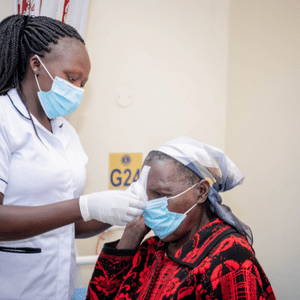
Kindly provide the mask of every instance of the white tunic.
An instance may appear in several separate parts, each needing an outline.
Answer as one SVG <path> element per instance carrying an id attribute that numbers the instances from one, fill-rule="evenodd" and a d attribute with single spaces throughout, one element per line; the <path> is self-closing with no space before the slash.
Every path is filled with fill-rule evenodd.
<path id="1" fill-rule="evenodd" d="M 0 192 L 4 194 L 4 205 L 11 205 L 34 206 L 43 205 L 79 197 L 83 193 L 86 177 L 86 164 L 88 159 L 82 147 L 78 135 L 65 118 L 56 118 L 51 121 L 53 134 L 47 130 L 33 117 L 34 122 L 40 139 L 37 137 L 27 111 L 14 88 L 6 96 L 0 96 Z M 0 299 L 47 299 L 63 300 L 70 299 L 73 293 L 73 280 L 75 273 L 74 224 L 72 224 L 34 237 L 12 242 L 0 242 L 0 247 L 15 247 L 41 249 L 41 253 L 17 253 L 0 251 Z"/>

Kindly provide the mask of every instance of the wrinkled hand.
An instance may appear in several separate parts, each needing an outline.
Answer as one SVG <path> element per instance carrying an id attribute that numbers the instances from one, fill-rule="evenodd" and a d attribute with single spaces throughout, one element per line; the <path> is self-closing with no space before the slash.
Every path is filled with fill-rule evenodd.
<path id="1" fill-rule="evenodd" d="M 151 230 L 150 229 L 149 227 L 145 225 L 144 218 L 142 215 L 140 215 L 126 226 L 120 241 L 119 242 L 117 246 L 117 249 L 131 249 L 135 250 L 137 249 L 147 233 Z"/>
<path id="2" fill-rule="evenodd" d="M 137 216 L 141 215 L 146 204 L 139 200 L 138 196 L 137 196 L 127 191 L 110 190 L 86 195 L 80 197 L 79 202 L 81 214 L 85 222 L 93 219 L 99 221 L 113 225 L 119 225 L 123 226 L 134 220 Z"/>

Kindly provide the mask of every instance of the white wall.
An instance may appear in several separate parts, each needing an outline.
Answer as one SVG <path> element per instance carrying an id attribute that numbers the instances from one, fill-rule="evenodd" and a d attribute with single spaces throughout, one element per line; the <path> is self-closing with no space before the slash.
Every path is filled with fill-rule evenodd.
<path id="1" fill-rule="evenodd" d="M 300 292 L 298 287 L 300 280 L 300 259 L 299 255 L 300 235 L 300 203 L 299 199 L 300 189 L 299 179 L 300 165 L 300 120 L 299 116 L 300 108 L 300 2 L 296 0 L 251 0 L 232 0 L 230 8 L 229 41 L 228 83 L 226 151 L 232 157 L 246 177 L 244 185 L 232 191 L 229 201 L 242 219 L 251 226 L 254 234 L 254 246 L 258 258 L 272 283 L 277 299 L 288 300 L 300 300 Z"/>

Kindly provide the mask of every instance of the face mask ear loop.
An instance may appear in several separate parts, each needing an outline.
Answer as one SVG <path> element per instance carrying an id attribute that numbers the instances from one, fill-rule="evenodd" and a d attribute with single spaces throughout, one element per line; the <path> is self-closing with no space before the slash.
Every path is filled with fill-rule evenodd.
<path id="1" fill-rule="evenodd" d="M 35 79 L 37 83 L 37 85 L 39 89 L 40 92 L 41 90 L 36 74 L 35 76 Z"/>
<path id="2" fill-rule="evenodd" d="M 186 190 L 179 194 L 171 197 L 166 198 L 168 199 L 172 199 L 178 197 L 187 192 L 197 185 L 199 182 L 198 182 Z"/>
<path id="3" fill-rule="evenodd" d="M 50 73 L 45 66 L 38 55 L 35 54 L 35 55 L 38 59 L 44 68 L 45 70 L 53 81 L 54 81 L 54 80 Z"/>
<path id="4" fill-rule="evenodd" d="M 187 213 L 191 211 L 197 204 L 196 202 L 189 210 L 184 213 L 186 216 L 187 214 Z"/>

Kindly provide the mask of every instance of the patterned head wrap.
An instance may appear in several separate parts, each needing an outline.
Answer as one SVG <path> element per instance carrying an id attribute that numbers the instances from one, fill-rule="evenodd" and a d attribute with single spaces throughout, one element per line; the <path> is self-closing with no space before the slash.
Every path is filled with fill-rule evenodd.
<path id="1" fill-rule="evenodd" d="M 220 218 L 235 228 L 247 238 L 248 242 L 252 245 L 253 241 L 252 231 L 247 225 L 243 223 L 232 213 L 230 208 L 222 203 L 222 199 L 219 192 L 223 192 L 231 189 L 238 185 L 243 183 L 244 177 L 232 161 L 227 157 L 223 151 L 219 149 L 194 140 L 187 137 L 179 137 L 170 141 L 155 149 L 157 151 L 167 154 L 187 167 L 197 174 L 202 179 L 206 179 L 210 185 L 210 189 L 208 197 L 210 210 Z"/>

